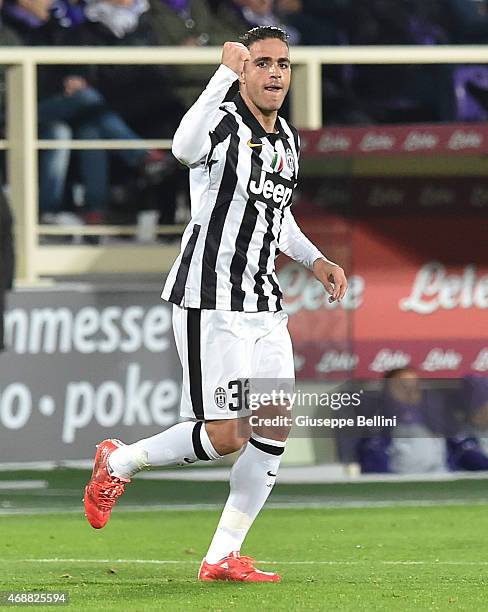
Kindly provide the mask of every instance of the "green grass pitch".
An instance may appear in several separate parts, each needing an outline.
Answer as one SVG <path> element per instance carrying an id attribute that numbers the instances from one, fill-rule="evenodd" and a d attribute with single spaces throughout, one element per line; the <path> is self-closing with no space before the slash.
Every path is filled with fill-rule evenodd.
<path id="1" fill-rule="evenodd" d="M 228 583 L 198 583 L 194 577 L 220 515 L 214 506 L 192 509 L 191 503 L 222 504 L 226 495 L 226 483 L 155 481 L 136 481 L 120 503 L 107 527 L 97 532 L 88 525 L 81 511 L 81 489 L 86 473 L 64 470 L 50 473 L 0 473 L 0 480 L 25 478 L 49 480 L 49 488 L 37 491 L 0 491 L 0 591 L 69 591 L 70 605 L 63 607 L 45 607 L 41 609 L 166 611 L 273 610 L 488 610 L 487 550 L 488 510 L 485 481 L 359 485 L 276 485 L 271 502 L 256 521 L 242 551 L 262 561 L 258 567 L 276 570 L 282 575 L 282 584 L 260 585 Z M 315 508 L 298 508 L 307 500 L 314 502 Z M 175 508 L 157 508 L 157 504 L 175 504 Z M 146 511 L 131 510 L 131 506 L 146 507 Z"/>

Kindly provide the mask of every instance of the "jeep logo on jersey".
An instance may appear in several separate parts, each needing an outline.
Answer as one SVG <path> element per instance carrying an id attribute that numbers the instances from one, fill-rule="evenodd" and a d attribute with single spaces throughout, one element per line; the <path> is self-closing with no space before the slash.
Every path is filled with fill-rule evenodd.
<path id="1" fill-rule="evenodd" d="M 258 181 L 254 180 L 250 181 L 248 189 L 251 196 L 261 196 L 255 198 L 275 207 L 284 207 L 290 202 L 293 192 L 293 183 L 275 174 L 269 174 L 262 170 Z"/>
<path id="2" fill-rule="evenodd" d="M 221 387 L 217 387 L 215 390 L 214 395 L 214 399 L 216 404 L 219 408 L 223 408 L 226 406 L 227 400 L 227 394 L 225 389 Z"/>

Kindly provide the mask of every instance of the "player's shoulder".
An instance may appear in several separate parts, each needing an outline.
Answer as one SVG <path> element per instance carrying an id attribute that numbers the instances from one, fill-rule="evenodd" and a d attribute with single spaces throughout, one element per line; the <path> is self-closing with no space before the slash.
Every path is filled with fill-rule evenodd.
<path id="1" fill-rule="evenodd" d="M 236 105 L 232 102 L 223 102 L 219 107 L 219 116 L 224 124 L 229 125 L 238 125 L 239 116 L 236 110 Z"/>
<path id="2" fill-rule="evenodd" d="M 278 118 L 284 131 L 293 138 L 297 155 L 299 155 L 300 151 L 300 138 L 299 133 L 295 126 L 288 122 L 283 117 L 279 116 Z"/>
<path id="3" fill-rule="evenodd" d="M 219 107 L 222 116 L 226 118 L 226 122 L 230 124 L 237 124 L 242 123 L 242 117 L 238 111 L 236 103 L 232 100 L 222 102 Z"/>
<path id="4" fill-rule="evenodd" d="M 219 106 L 219 110 L 215 118 L 214 125 L 210 132 L 210 134 L 212 141 L 221 142 L 225 140 L 230 134 L 237 134 L 238 130 L 238 123 L 236 117 L 226 103 Z"/>

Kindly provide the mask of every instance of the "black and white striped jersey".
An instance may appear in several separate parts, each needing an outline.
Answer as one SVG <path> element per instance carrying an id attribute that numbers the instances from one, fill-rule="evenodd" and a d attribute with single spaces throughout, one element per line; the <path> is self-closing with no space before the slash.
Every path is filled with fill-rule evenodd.
<path id="1" fill-rule="evenodd" d="M 279 117 L 273 134 L 267 134 L 238 94 L 232 101 L 224 101 L 231 85 L 239 78 L 231 69 L 221 64 L 200 97 L 184 117 L 174 137 L 172 150 L 175 157 L 190 168 L 191 220 L 183 235 L 181 252 L 168 275 L 162 294 L 163 298 L 185 308 L 213 309 L 252 312 L 281 310 L 282 295 L 275 270 L 275 258 L 280 251 L 309 267 L 323 254 L 301 233 L 291 212 L 292 196 L 297 181 L 299 157 L 299 139 L 297 131 Z"/>

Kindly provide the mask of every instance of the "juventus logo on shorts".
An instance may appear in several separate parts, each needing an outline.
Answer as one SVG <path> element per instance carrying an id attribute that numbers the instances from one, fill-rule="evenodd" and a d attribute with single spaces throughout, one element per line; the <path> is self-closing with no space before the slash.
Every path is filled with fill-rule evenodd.
<path id="1" fill-rule="evenodd" d="M 223 408 L 226 406 L 227 402 L 227 395 L 226 390 L 222 387 L 218 387 L 215 389 L 214 396 L 215 403 L 219 408 Z"/>

